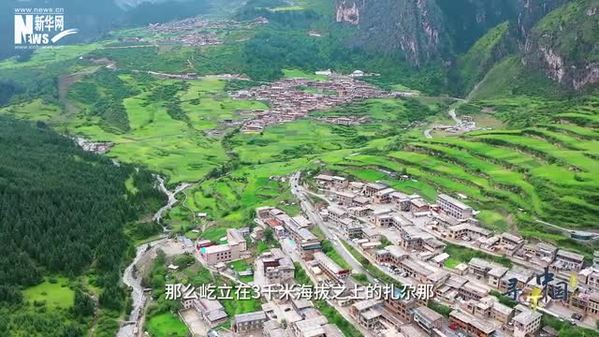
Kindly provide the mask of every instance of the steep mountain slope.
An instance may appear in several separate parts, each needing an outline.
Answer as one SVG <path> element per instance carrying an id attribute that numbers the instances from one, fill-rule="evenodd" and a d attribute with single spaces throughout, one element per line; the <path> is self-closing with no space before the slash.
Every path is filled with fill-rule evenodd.
<path id="1" fill-rule="evenodd" d="M 540 1 L 536 0 L 496 1 L 461 0 L 457 1 L 439 0 L 337 0 L 335 19 L 353 28 L 353 33 L 347 44 L 373 52 L 397 55 L 417 67 L 429 63 L 442 63 L 449 67 L 451 74 L 457 72 L 462 76 L 456 79 L 461 83 L 458 93 L 465 93 L 497 62 L 510 53 L 521 53 L 523 62 L 544 73 L 567 88 L 580 89 L 599 82 L 599 69 L 597 63 L 599 32 L 597 16 L 598 0 L 578 0 L 569 2 L 565 0 Z M 497 26 L 503 22 L 508 22 L 510 30 L 507 25 Z M 457 69 L 452 68 L 457 63 Z"/>
<path id="2" fill-rule="evenodd" d="M 506 21 L 495 27 L 490 30 L 471 47 L 468 52 L 457 59 L 456 66 L 452 74 L 455 80 L 458 84 L 456 94 L 461 95 L 467 94 L 487 73 L 499 60 L 513 52 L 514 48 L 512 44 L 513 41 L 509 33 L 509 23 Z"/>
<path id="3" fill-rule="evenodd" d="M 130 241 L 123 231 L 125 226 L 159 207 L 164 200 L 160 192 L 154 188 L 154 179 L 148 171 L 124 164 L 117 166 L 110 159 L 83 151 L 70 139 L 59 135 L 42 122 L 36 124 L 0 117 L 0 153 L 3 158 L 0 165 L 0 269 L 0 336 L 42 336 L 46 337 L 81 336 L 88 326 L 85 322 L 90 321 L 96 305 L 92 301 L 91 310 L 77 311 L 77 300 L 61 299 L 60 305 L 64 311 L 54 309 L 54 304 L 45 300 L 53 295 L 49 289 L 33 300 L 21 289 L 36 285 L 51 288 L 61 276 L 71 277 L 72 283 L 60 293 L 67 294 L 76 291 L 93 295 L 99 304 L 98 312 L 114 312 L 117 318 L 125 307 L 125 293 L 119 284 L 122 265 L 130 247 Z"/>
<path id="4" fill-rule="evenodd" d="M 495 0 L 489 1 L 467 0 L 376 0 L 338 0 L 337 4 L 336 21 L 345 22 L 356 26 L 354 45 L 373 50 L 383 51 L 387 53 L 398 52 L 413 64 L 417 66 L 435 59 L 450 60 L 454 54 L 465 52 L 479 38 L 491 28 L 506 20 L 513 20 L 516 16 L 517 2 Z"/>
<path id="5" fill-rule="evenodd" d="M 526 37 L 523 62 L 542 70 L 552 79 L 564 85 L 578 90 L 599 83 L 599 0 L 575 0 L 551 12 L 538 22 Z"/>

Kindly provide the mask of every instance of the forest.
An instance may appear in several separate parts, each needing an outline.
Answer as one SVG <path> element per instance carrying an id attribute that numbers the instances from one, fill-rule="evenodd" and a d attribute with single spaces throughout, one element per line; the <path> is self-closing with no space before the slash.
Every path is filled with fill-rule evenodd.
<path id="1" fill-rule="evenodd" d="M 25 316 L 22 312 L 12 317 L 7 310 L 29 305 L 24 302 L 21 290 L 42 282 L 47 275 L 60 275 L 73 279 L 85 273 L 94 274 L 92 286 L 101 290 L 97 299 L 100 308 L 120 312 L 125 308 L 126 298 L 119 281 L 121 270 L 132 247 L 122 228 L 158 207 L 163 201 L 163 197 L 154 187 L 154 179 L 150 172 L 127 165 L 115 165 L 111 160 L 82 150 L 71 139 L 58 135 L 41 122 L 34 124 L 14 120 L 2 117 L 0 121 L 0 152 L 3 156 L 0 166 L 0 261 L 0 311 L 4 316 L 0 322 L 0 331 L 8 330 L 8 336 L 21 336 L 13 328 L 28 336 L 78 336 L 79 334 L 68 335 L 65 330 L 73 331 L 60 325 L 54 327 L 18 322 Z M 95 305 L 90 308 L 90 297 L 79 291 L 74 303 L 75 307 L 68 316 L 89 315 Z M 36 320 L 43 320 L 46 315 L 37 315 Z M 39 303 L 34 306 L 44 306 Z"/>

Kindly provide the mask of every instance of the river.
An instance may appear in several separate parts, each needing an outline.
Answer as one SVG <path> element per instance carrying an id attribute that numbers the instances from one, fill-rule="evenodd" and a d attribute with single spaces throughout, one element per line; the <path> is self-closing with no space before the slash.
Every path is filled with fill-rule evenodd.
<path id="1" fill-rule="evenodd" d="M 151 247 L 159 246 L 167 239 L 163 238 L 137 247 L 135 259 L 133 261 L 125 270 L 123 277 L 123 283 L 131 289 L 132 305 L 133 308 L 129 316 L 128 321 L 123 323 L 117 333 L 116 337 L 134 337 L 138 334 L 140 322 L 145 304 L 147 300 L 147 296 L 144 292 L 143 287 L 141 283 L 142 279 L 140 274 L 135 271 L 135 267 L 140 261 L 153 258 L 154 249 Z"/>
<path id="2" fill-rule="evenodd" d="M 157 175 L 155 176 L 159 183 L 159 190 L 166 194 L 168 198 L 167 204 L 160 209 L 153 217 L 153 221 L 160 223 L 165 212 L 172 208 L 177 202 L 176 195 L 193 185 L 189 183 L 182 183 L 177 186 L 174 191 L 170 191 L 166 188 L 164 178 Z"/>
<path id="3" fill-rule="evenodd" d="M 148 262 L 152 260 L 155 256 L 156 247 L 162 246 L 167 239 L 163 238 L 141 245 L 137 247 L 135 259 L 132 262 L 125 270 L 123 277 L 123 283 L 131 289 L 132 305 L 132 309 L 127 321 L 123 322 L 115 337 L 136 337 L 143 328 L 143 311 L 147 300 L 147 296 L 144 291 L 141 281 L 141 276 L 135 271 L 136 267 Z M 160 223 L 164 214 L 174 206 L 177 202 L 176 195 L 192 185 L 188 183 L 182 183 L 177 186 L 174 191 L 170 191 L 166 188 L 164 178 L 155 175 L 158 182 L 160 191 L 166 194 L 168 198 L 167 204 L 158 210 L 153 217 L 153 221 Z"/>

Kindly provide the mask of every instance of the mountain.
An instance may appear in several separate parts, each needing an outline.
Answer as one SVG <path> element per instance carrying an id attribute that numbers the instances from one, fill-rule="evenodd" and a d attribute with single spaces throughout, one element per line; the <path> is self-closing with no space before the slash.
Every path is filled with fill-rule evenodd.
<path id="1" fill-rule="evenodd" d="M 449 60 L 456 54 L 467 51 L 473 43 L 490 29 L 507 20 L 515 19 L 518 5 L 515 1 L 494 0 L 488 1 L 466 0 L 338 0 L 336 8 L 336 21 L 355 25 L 355 36 L 354 45 L 380 50 L 387 53 L 398 52 L 413 64 L 418 65 L 435 60 Z"/>
<path id="2" fill-rule="evenodd" d="M 69 0 L 34 0 L 25 2 L 17 0 L 0 1 L 0 31 L 6 32 L 6 37 L 13 37 L 13 14 L 15 8 L 64 8 L 65 24 L 68 28 L 79 28 L 79 33 L 64 40 L 68 43 L 87 43 L 103 38 L 110 31 L 119 28 L 143 25 L 150 23 L 163 22 L 207 13 L 214 7 L 220 7 L 227 0 L 101 0 L 91 1 Z M 16 50 L 13 45 L 12 38 L 0 39 L 0 59 L 18 55 L 25 59 L 31 54 L 32 50 Z"/>
<path id="3" fill-rule="evenodd" d="M 599 0 L 575 0 L 551 12 L 538 21 L 526 36 L 523 52 L 523 62 L 541 70 L 556 82 L 577 90 L 599 83 Z"/>
<path id="4" fill-rule="evenodd" d="M 597 63 L 599 31 L 597 24 L 597 14 L 598 0 L 578 0 L 574 1 L 556 0 L 543 1 L 535 0 L 488 0 L 337 0 L 334 16 L 335 21 L 349 27 L 353 33 L 345 44 L 372 52 L 396 55 L 416 68 L 428 64 L 443 64 L 460 84 L 459 93 L 467 92 L 496 63 L 509 54 L 517 54 L 523 63 L 529 65 L 567 88 L 581 89 L 597 83 L 599 79 L 599 71 Z"/>

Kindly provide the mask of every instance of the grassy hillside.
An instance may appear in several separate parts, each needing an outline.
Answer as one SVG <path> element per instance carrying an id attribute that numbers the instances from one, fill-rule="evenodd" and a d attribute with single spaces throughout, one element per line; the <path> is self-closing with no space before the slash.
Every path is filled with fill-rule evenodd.
<path id="1" fill-rule="evenodd" d="M 509 22 L 504 22 L 490 30 L 471 47 L 465 55 L 461 56 L 458 60 L 458 75 L 461 81 L 461 94 L 470 92 L 477 82 L 479 82 L 491 68 L 495 62 L 507 53 L 506 47 L 504 44 L 509 26 Z"/>
<path id="2" fill-rule="evenodd" d="M 475 100 L 480 100 L 489 98 L 504 97 L 525 96 L 540 97 L 547 100 L 565 98 L 572 93 L 567 89 L 554 82 L 539 70 L 530 68 L 523 65 L 520 56 L 516 55 L 512 55 L 504 58 L 493 66 L 485 76 L 484 81 L 471 93 L 471 97 Z"/>

